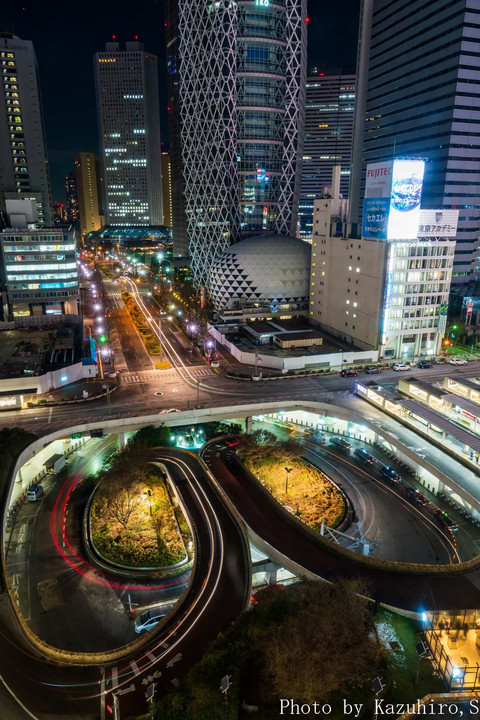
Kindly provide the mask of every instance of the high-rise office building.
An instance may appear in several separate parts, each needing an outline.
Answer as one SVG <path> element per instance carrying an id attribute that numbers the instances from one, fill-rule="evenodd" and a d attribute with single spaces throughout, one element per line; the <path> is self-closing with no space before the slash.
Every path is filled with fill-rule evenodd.
<path id="1" fill-rule="evenodd" d="M 94 64 L 99 132 L 105 201 L 106 222 L 111 225 L 162 225 L 161 149 L 157 63 L 157 57 L 145 51 L 142 43 L 136 40 L 126 43 L 126 50 L 120 50 L 120 44 L 114 40 L 107 43 L 104 52 L 97 53 L 94 58 Z"/>
<path id="2" fill-rule="evenodd" d="M 305 132 L 299 214 L 300 236 L 310 242 L 312 235 L 314 200 L 322 196 L 325 187 L 330 187 L 333 167 L 337 165 L 341 165 L 340 191 L 344 199 L 348 197 L 353 130 L 353 124 L 356 76 L 354 67 L 323 67 L 310 69 L 306 87 Z"/>
<path id="3" fill-rule="evenodd" d="M 352 223 L 361 220 L 366 164 L 394 157 L 417 156 L 427 160 L 421 206 L 429 208 L 456 208 L 460 210 L 452 283 L 465 283 L 480 270 L 477 255 L 477 243 L 480 221 L 480 116 L 476 108 L 480 100 L 480 81 L 478 77 L 478 60 L 480 25 L 479 4 L 474 0 L 432 0 L 428 2 L 421 0 L 363 0 L 360 21 L 357 97 L 352 164 L 352 180 L 350 194 Z"/>
<path id="4" fill-rule="evenodd" d="M 165 0 L 165 12 L 167 20 L 165 29 L 167 58 L 167 84 L 169 119 L 169 145 L 171 177 L 172 218 L 173 254 L 177 257 L 187 258 L 188 254 L 187 225 L 186 224 L 184 182 L 182 158 L 182 149 L 180 133 L 180 76 L 181 58 L 179 50 L 180 41 L 179 24 L 179 0 Z"/>
<path id="5" fill-rule="evenodd" d="M 185 254 L 187 241 L 194 278 L 199 283 L 208 283 L 210 266 L 221 251 L 244 236 L 275 232 L 285 235 L 295 235 L 297 230 L 305 102 L 306 58 L 306 0 L 292 0 L 277 4 L 265 2 L 238 3 L 231 0 L 171 0 L 167 5 L 167 44 L 170 84 L 169 102 L 172 131 L 170 141 L 172 166 L 179 155 L 183 178 L 183 192 L 172 183 L 174 253 Z M 184 213 L 186 232 L 177 238 L 176 214 Z M 181 245 L 181 252 L 175 251 L 175 242 Z"/>
<path id="6" fill-rule="evenodd" d="M 170 154 L 166 151 L 162 151 L 162 188 L 163 210 L 163 225 L 167 227 L 172 227 L 172 174 Z"/>
<path id="7" fill-rule="evenodd" d="M 2 77 L 0 85 L 0 188 L 6 199 L 19 199 L 32 200 L 37 204 L 38 226 L 52 226 L 52 205 L 47 156 L 41 101 L 39 77 L 36 57 L 32 42 L 28 40 L 23 40 L 10 33 L 2 32 L 0 36 L 1 43 L 0 58 Z"/>
<path id="8" fill-rule="evenodd" d="M 94 153 L 82 152 L 77 155 L 75 159 L 75 169 L 79 216 L 80 222 L 80 229 L 82 237 L 94 230 L 98 230 L 103 224 L 104 219 L 102 193 L 102 181 L 100 167 L 100 160 Z"/>
<path id="9" fill-rule="evenodd" d="M 75 171 L 71 171 L 68 175 L 65 176 L 65 185 L 66 199 L 67 217 L 70 223 L 77 223 L 79 219 L 79 213 L 78 198 L 76 176 Z"/>

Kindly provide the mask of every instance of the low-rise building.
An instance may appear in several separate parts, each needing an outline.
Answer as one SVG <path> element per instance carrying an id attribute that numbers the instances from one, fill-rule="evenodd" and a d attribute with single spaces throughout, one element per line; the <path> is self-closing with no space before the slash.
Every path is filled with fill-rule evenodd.
<path id="1" fill-rule="evenodd" d="M 9 228 L 0 234 L 1 255 L 0 274 L 4 295 L 4 315 L 9 317 L 57 314 L 78 315 L 79 290 L 73 233 L 57 229 L 21 229 Z"/>

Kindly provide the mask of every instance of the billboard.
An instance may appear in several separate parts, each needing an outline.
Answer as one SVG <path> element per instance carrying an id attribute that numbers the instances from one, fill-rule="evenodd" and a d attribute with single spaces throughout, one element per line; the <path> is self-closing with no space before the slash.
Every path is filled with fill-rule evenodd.
<path id="1" fill-rule="evenodd" d="M 367 164 L 362 237 L 395 240 L 405 240 L 416 239 L 420 217 L 420 208 L 425 164 L 423 160 L 407 159 L 397 159 L 368 165 Z"/>
<path id="2" fill-rule="evenodd" d="M 366 198 L 364 201 L 364 213 L 362 235 L 363 237 L 383 239 L 387 239 L 387 231 L 389 204 L 389 198 Z"/>
<path id="3" fill-rule="evenodd" d="M 394 160 L 392 174 L 391 198 L 387 231 L 387 240 L 403 240 L 416 239 L 420 218 L 420 206 L 422 193 L 425 162 L 421 160 Z"/>
<path id="4" fill-rule="evenodd" d="M 446 209 L 430 210 L 421 209 L 420 214 L 420 221 L 418 229 L 418 237 L 432 237 L 430 236 L 456 238 L 458 221 L 459 210 Z"/>

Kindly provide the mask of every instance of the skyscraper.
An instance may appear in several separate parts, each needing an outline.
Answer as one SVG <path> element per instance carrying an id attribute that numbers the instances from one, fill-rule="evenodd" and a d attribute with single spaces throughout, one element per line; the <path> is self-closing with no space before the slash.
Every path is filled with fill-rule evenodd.
<path id="1" fill-rule="evenodd" d="M 126 49 L 121 51 L 119 42 L 114 41 L 106 43 L 105 52 L 96 53 L 94 63 L 99 132 L 106 207 L 106 223 L 113 225 L 160 225 L 162 221 L 161 150 L 158 90 L 157 57 L 145 51 L 142 43 L 136 40 L 126 43 Z"/>
<path id="2" fill-rule="evenodd" d="M 0 60 L 2 75 L 0 86 L 0 191 L 3 191 L 6 199 L 22 199 L 35 201 L 37 208 L 39 226 L 52 226 L 52 205 L 44 127 L 42 112 L 38 69 L 36 57 L 32 42 L 18 38 L 10 33 L 2 32 L 0 36 Z"/>
<path id="3" fill-rule="evenodd" d="M 171 177 L 172 222 L 173 250 L 174 256 L 186 258 L 188 253 L 187 228 L 186 224 L 184 182 L 181 139 L 180 134 L 180 65 L 181 59 L 179 49 L 180 38 L 179 31 L 179 0 L 165 0 L 165 12 L 167 20 L 165 29 L 167 57 L 167 84 L 169 119 L 169 142 Z"/>
<path id="4" fill-rule="evenodd" d="M 67 216 L 70 223 L 77 223 L 79 219 L 79 213 L 78 198 L 76 176 L 74 171 L 70 171 L 68 175 L 65 176 L 65 184 L 66 198 Z"/>
<path id="5" fill-rule="evenodd" d="M 310 69 L 306 87 L 305 134 L 302 170 L 301 192 L 299 208 L 300 236 L 306 240 L 311 241 L 314 205 L 314 199 L 322 197 L 323 188 L 331 185 L 332 171 L 335 165 L 342 166 L 340 181 L 340 191 L 344 199 L 348 197 L 353 130 L 353 121 L 356 77 L 354 67 L 322 67 Z"/>
<path id="6" fill-rule="evenodd" d="M 172 178 L 170 154 L 166 151 L 162 151 L 162 189 L 163 211 L 163 225 L 170 228 L 172 225 Z"/>
<path id="7" fill-rule="evenodd" d="M 94 153 L 82 152 L 77 155 L 75 159 L 75 170 L 81 235 L 83 236 L 92 231 L 97 230 L 102 226 L 104 218 L 103 211 L 102 188 L 102 181 L 100 167 L 100 160 Z"/>
<path id="8" fill-rule="evenodd" d="M 286 235 L 295 235 L 297 229 L 305 97 L 306 59 L 306 0 L 288 0 L 277 5 L 266 2 L 239 3 L 231 1 L 173 0 L 167 3 L 167 45 L 171 94 L 169 99 L 171 123 L 176 132 L 171 133 L 172 162 L 180 154 L 184 185 L 184 199 L 172 187 L 174 248 L 177 241 L 175 219 L 179 207 L 186 220 L 185 238 L 187 242 L 194 278 L 199 283 L 207 283 L 211 264 L 221 251 L 244 236 L 275 232 Z"/>
<path id="9" fill-rule="evenodd" d="M 480 270 L 477 254 L 477 241 L 480 223 L 480 116 L 477 109 L 480 98 L 480 81 L 478 77 L 478 64 L 480 25 L 479 6 L 477 0 L 432 0 L 428 3 L 423 0 L 363 0 L 360 23 L 357 97 L 351 192 L 351 221 L 361 220 L 366 164 L 394 157 L 416 156 L 427 159 L 423 190 L 422 208 L 456 208 L 460 210 L 452 283 L 464 283 Z"/>

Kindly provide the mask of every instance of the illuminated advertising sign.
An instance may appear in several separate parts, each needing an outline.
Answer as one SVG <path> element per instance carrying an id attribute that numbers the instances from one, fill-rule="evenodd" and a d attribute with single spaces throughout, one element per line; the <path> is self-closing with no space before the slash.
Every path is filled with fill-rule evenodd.
<path id="1" fill-rule="evenodd" d="M 21 408 L 21 396 L 4 396 L 0 398 L 0 410 L 8 410 L 14 408 Z"/>
<path id="2" fill-rule="evenodd" d="M 389 204 L 389 198 L 369 198 L 364 200 L 364 213 L 362 233 L 363 237 L 385 239 L 387 238 L 387 231 Z"/>
<path id="3" fill-rule="evenodd" d="M 383 197 L 390 198 L 391 194 L 392 178 L 393 164 L 393 160 L 377 163 L 367 165 L 366 175 L 365 198 L 378 198 Z"/>
<path id="4" fill-rule="evenodd" d="M 384 162 L 376 163 L 367 165 L 366 174 L 365 192 L 362 236 L 368 238 L 387 239 L 387 232 L 389 208 L 391 192 L 393 160 Z"/>
<path id="5" fill-rule="evenodd" d="M 392 240 L 401 240 L 416 239 L 420 220 L 420 206 L 422 193 L 425 164 L 424 160 L 394 160 L 392 174 L 391 196 L 387 232 L 387 239 Z"/>
<path id="6" fill-rule="evenodd" d="M 420 220 L 418 230 L 418 237 L 445 237 L 452 238 L 456 237 L 457 231 L 459 210 L 445 209 L 431 210 L 421 209 L 420 214 Z"/>
<path id="7" fill-rule="evenodd" d="M 367 165 L 366 175 L 364 209 L 362 233 L 362 237 L 394 240 L 403 240 L 416 239 L 420 218 L 420 205 L 425 164 L 423 160 L 408 160 L 396 159 Z"/>

